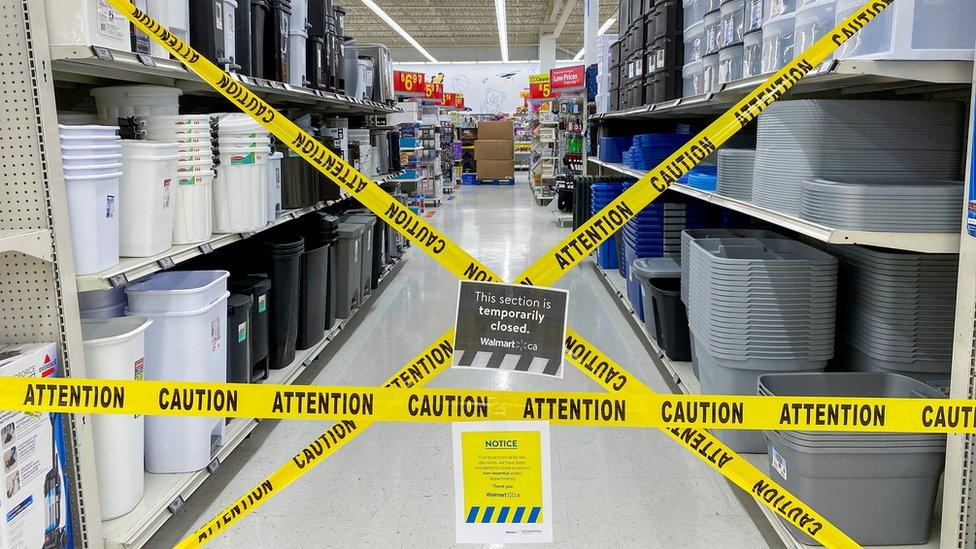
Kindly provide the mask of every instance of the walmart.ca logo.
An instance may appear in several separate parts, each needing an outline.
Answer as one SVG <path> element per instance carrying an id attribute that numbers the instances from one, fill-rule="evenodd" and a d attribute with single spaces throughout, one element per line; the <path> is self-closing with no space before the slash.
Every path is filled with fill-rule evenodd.
<path id="1" fill-rule="evenodd" d="M 541 507 L 517 507 L 513 508 L 508 506 L 497 508 L 497 515 L 495 506 L 488 506 L 483 508 L 483 512 L 481 506 L 473 506 L 468 509 L 466 523 L 511 523 L 513 524 L 524 523 L 528 524 L 541 522 Z M 525 512 L 529 509 L 528 513 Z"/>

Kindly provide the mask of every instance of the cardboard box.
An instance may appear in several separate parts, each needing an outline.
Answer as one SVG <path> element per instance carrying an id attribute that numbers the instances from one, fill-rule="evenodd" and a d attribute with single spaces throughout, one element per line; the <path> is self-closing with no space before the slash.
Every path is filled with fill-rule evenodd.
<path id="1" fill-rule="evenodd" d="M 70 489 L 66 472 L 63 418 L 61 414 L 2 411 L 0 415 L 0 448 L 4 481 L 0 489 L 0 506 L 6 519 L 0 522 L 0 547 L 14 549 L 56 548 L 73 546 L 70 518 Z M 52 343 L 0 346 L 0 376 L 40 378 L 58 376 L 57 347 Z"/>
<path id="2" fill-rule="evenodd" d="M 479 160 L 477 163 L 477 178 L 482 180 L 503 179 L 508 179 L 514 177 L 515 169 L 515 165 L 514 160 Z"/>
<path id="3" fill-rule="evenodd" d="M 505 121 L 487 121 L 478 123 L 478 139 L 497 140 L 509 140 L 514 141 L 514 130 L 512 121 L 507 120 Z"/>
<path id="4" fill-rule="evenodd" d="M 479 162 L 483 160 L 510 160 L 514 158 L 514 142 L 510 140 L 488 140 L 479 138 L 475 143 L 475 159 Z"/>

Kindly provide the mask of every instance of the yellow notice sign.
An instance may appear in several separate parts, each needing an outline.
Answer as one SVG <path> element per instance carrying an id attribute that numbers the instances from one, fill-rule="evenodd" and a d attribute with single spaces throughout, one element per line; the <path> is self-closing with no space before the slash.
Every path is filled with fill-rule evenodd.
<path id="1" fill-rule="evenodd" d="M 552 523 L 549 424 L 539 422 L 491 422 L 477 424 L 457 423 L 453 424 L 456 525 L 456 543 L 552 543 Z"/>

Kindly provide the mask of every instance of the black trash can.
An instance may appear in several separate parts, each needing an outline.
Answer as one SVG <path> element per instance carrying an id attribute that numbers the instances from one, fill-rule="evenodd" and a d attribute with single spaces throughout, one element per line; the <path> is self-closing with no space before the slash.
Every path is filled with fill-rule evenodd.
<path id="1" fill-rule="evenodd" d="M 212 62 L 218 65 L 223 65 L 229 63 L 229 58 L 226 56 L 223 25 L 223 1 L 217 2 L 213 0 L 189 0 L 189 11 L 190 15 L 189 28 L 190 45 L 197 51 Z M 216 24 L 219 20 L 220 24 Z"/>
<path id="2" fill-rule="evenodd" d="M 250 76 L 261 78 L 269 78 L 265 71 L 266 65 L 266 44 L 268 33 L 268 27 L 271 23 L 269 0 L 250 0 L 251 13 L 250 32 L 251 53 Z"/>
<path id="3" fill-rule="evenodd" d="M 251 51 L 252 47 L 251 26 L 251 0 L 237 0 L 238 6 L 235 15 L 235 23 L 236 35 L 235 46 L 236 50 L 234 59 L 234 63 L 238 66 L 238 72 L 241 74 L 249 75 L 251 70 Z"/>
<path id="4" fill-rule="evenodd" d="M 330 330 L 335 324 L 336 316 L 338 268 L 337 259 L 337 248 L 339 217 L 323 212 L 313 212 L 301 218 L 302 222 L 307 226 L 306 232 L 316 234 L 320 242 L 329 246 L 328 270 L 325 283 L 326 293 L 325 330 Z"/>
<path id="5" fill-rule="evenodd" d="M 270 276 L 272 286 L 269 307 L 269 368 L 274 370 L 287 367 L 294 360 L 298 334 L 301 275 L 301 257 L 304 250 L 304 240 L 301 236 L 290 233 L 273 231 L 255 242 L 255 258 L 257 262 L 253 272 L 265 272 Z"/>
<path id="6" fill-rule="evenodd" d="M 231 277 L 228 286 L 230 291 L 236 294 L 242 294 L 251 297 L 248 340 L 250 351 L 250 381 L 255 382 L 266 379 L 268 375 L 269 347 L 269 314 L 268 307 L 270 298 L 271 282 L 266 274 L 236 275 Z"/>
<path id="7" fill-rule="evenodd" d="M 250 332 L 252 326 L 250 320 L 250 311 L 253 300 L 249 295 L 239 294 L 233 294 L 228 298 L 227 305 L 227 379 L 227 383 L 251 383 Z"/>
<path id="8" fill-rule="evenodd" d="M 291 5 L 290 0 L 270 0 L 270 19 L 265 22 L 264 65 L 264 77 L 268 79 L 283 82 L 289 82 L 289 22 L 291 11 Z"/>
<path id="9" fill-rule="evenodd" d="M 686 308 L 680 298 L 680 278 L 654 278 L 650 280 L 652 311 L 645 311 L 645 315 L 653 313 L 657 334 L 657 340 L 662 350 L 669 359 L 679 362 L 686 362 L 691 360 L 690 338 Z"/>
<path id="10" fill-rule="evenodd" d="M 326 330 L 332 328 L 329 322 L 329 275 L 332 244 L 337 236 L 338 219 L 331 225 L 318 211 L 301 218 L 299 226 L 303 233 L 306 248 L 302 255 L 301 295 L 300 300 L 298 348 L 303 349 L 311 348 L 323 338 Z"/>
<path id="11" fill-rule="evenodd" d="M 326 65 L 327 61 L 327 55 L 325 43 L 325 38 L 318 36 L 311 36 L 307 39 L 306 56 L 306 74 L 309 81 L 309 87 L 314 89 L 327 90 L 329 86 L 328 79 L 328 73 Z"/>

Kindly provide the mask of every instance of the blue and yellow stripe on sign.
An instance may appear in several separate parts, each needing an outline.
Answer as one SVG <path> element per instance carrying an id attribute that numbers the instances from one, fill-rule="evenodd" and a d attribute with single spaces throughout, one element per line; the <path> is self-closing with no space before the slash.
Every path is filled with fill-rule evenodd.
<path id="1" fill-rule="evenodd" d="M 541 507 L 511 507 L 507 506 L 497 508 L 493 506 L 487 506 L 483 508 L 479 506 L 473 506 L 468 509 L 466 523 L 470 524 L 477 523 L 537 523 L 541 522 Z"/>

